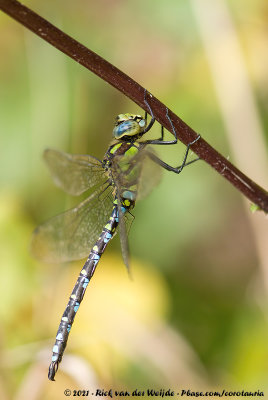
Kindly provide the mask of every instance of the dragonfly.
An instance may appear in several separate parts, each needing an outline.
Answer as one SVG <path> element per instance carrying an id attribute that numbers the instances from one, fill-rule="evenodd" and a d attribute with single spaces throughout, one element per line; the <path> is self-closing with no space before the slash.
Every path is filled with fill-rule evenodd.
<path id="1" fill-rule="evenodd" d="M 147 125 L 147 111 L 144 117 L 128 113 L 117 115 L 113 132 L 113 139 L 102 161 L 90 155 L 73 155 L 51 149 L 44 150 L 44 158 L 55 184 L 69 194 L 78 196 L 85 192 L 89 192 L 88 196 L 76 206 L 50 219 L 36 228 L 33 234 L 31 246 L 33 254 L 40 260 L 48 262 L 64 262 L 78 259 L 87 258 L 76 282 L 60 322 L 52 352 L 52 358 L 48 373 L 49 380 L 53 381 L 64 353 L 71 328 L 87 287 L 104 252 L 107 245 L 119 230 L 123 260 L 129 271 L 129 253 L 127 235 L 134 217 L 131 213 L 136 201 L 148 194 L 156 183 L 158 174 L 152 169 L 152 164 L 178 174 L 182 171 L 184 167 L 198 160 L 187 161 L 188 154 L 192 145 L 198 141 L 200 135 L 187 145 L 185 154 L 182 164 L 177 167 L 173 167 L 159 158 L 154 151 L 152 145 L 171 145 L 176 144 L 178 140 L 175 128 L 166 108 L 166 116 L 172 128 L 174 140 L 165 140 L 163 126 L 161 126 L 161 135 L 158 139 L 150 140 L 142 140 L 143 136 L 151 129 L 155 122 L 155 118 L 147 99 L 145 90 L 144 101 L 149 110 L 151 118 Z"/>

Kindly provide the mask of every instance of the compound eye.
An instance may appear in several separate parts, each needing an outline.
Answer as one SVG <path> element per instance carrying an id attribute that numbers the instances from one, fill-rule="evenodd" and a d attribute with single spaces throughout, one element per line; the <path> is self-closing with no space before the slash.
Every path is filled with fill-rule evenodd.
<path id="1" fill-rule="evenodd" d="M 146 126 L 146 121 L 143 119 L 139 121 L 139 125 L 142 129 L 143 128 Z"/>

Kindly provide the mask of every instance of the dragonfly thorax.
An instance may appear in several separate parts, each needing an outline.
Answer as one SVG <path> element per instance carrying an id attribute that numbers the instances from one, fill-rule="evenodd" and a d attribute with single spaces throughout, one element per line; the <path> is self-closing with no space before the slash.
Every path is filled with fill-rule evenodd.
<path id="1" fill-rule="evenodd" d="M 113 131 L 113 135 L 115 139 L 120 140 L 129 140 L 134 141 L 138 139 L 143 133 L 146 126 L 146 121 L 141 117 L 143 116 L 127 113 L 125 114 L 119 114 L 116 118 L 115 127 Z"/>
<path id="2" fill-rule="evenodd" d="M 141 172 L 142 163 L 140 163 L 139 154 L 141 147 L 140 142 L 134 142 L 121 139 L 112 143 L 105 155 L 103 160 L 102 165 L 106 172 L 112 185 L 118 189 L 113 193 L 116 198 L 118 193 L 122 204 L 127 210 L 134 207 L 137 195 L 137 186 Z"/>

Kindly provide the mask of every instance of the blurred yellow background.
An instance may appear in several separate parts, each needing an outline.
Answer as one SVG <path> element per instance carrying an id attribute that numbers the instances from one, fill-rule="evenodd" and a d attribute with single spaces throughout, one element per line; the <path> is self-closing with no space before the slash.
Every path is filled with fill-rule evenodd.
<path id="1" fill-rule="evenodd" d="M 71 332 L 66 351 L 54 383 L 47 381 L 47 372 L 58 324 L 84 260 L 65 265 L 45 265 L 33 259 L 29 251 L 31 233 L 38 224 L 75 203 L 54 186 L 42 160 L 43 149 L 50 147 L 73 153 L 90 154 L 102 159 L 110 141 L 115 117 L 120 112 L 144 113 L 120 93 L 1 12 L 0 17 L 0 257 L 1 269 L 0 292 L 0 399 L 64 399 L 63 389 L 110 388 L 124 390 L 159 388 L 202 390 L 267 390 L 268 348 L 267 298 L 268 288 L 267 222 L 263 213 L 249 214 L 249 203 L 228 183 L 202 161 L 186 168 L 180 176 L 165 171 L 161 182 L 151 195 L 136 205 L 134 222 L 129 236 L 133 281 L 129 280 L 121 258 L 118 237 L 110 243 L 92 280 Z M 266 0 L 200 0 L 94 1 L 25 1 L 24 4 L 103 57 L 143 85 L 255 182 L 267 187 L 268 72 L 268 5 Z M 179 165 L 186 147 L 180 145 L 157 149 L 160 156 L 172 165 Z M 157 123 L 153 130 L 154 137 L 160 134 Z"/>

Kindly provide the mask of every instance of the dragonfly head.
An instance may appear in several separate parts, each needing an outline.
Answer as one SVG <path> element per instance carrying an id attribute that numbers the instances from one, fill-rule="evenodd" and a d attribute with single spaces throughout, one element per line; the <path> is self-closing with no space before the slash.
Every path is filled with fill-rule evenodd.
<path id="1" fill-rule="evenodd" d="M 115 126 L 114 130 L 113 131 L 113 135 L 115 139 L 127 139 L 125 140 L 133 139 L 135 140 L 142 135 L 144 130 L 146 126 L 146 121 L 142 116 L 128 113 L 124 114 L 121 114 L 116 117 Z"/>

